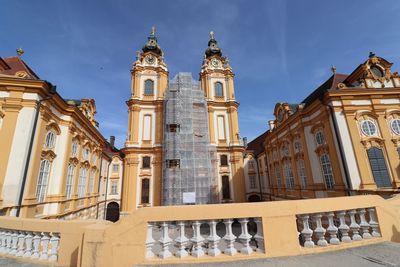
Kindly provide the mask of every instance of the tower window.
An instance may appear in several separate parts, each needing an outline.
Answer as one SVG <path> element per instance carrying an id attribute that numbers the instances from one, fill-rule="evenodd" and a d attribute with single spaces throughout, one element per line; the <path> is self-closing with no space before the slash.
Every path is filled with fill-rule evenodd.
<path id="1" fill-rule="evenodd" d="M 168 127 L 169 132 L 179 132 L 180 130 L 180 125 L 178 124 L 169 124 Z"/>
<path id="2" fill-rule="evenodd" d="M 144 156 L 142 159 L 142 167 L 143 169 L 147 169 L 150 168 L 150 157 L 148 156 Z"/>
<path id="3" fill-rule="evenodd" d="M 154 95 L 154 81 L 149 79 L 145 81 L 144 91 L 144 95 Z"/>
<path id="4" fill-rule="evenodd" d="M 180 166 L 180 160 L 178 159 L 169 159 L 171 160 L 167 160 L 167 168 L 179 168 Z"/>
<path id="5" fill-rule="evenodd" d="M 220 158 L 220 165 L 223 166 L 228 166 L 228 156 L 226 155 L 221 155 Z"/>
<path id="6" fill-rule="evenodd" d="M 223 86 L 221 82 L 216 82 L 214 85 L 215 92 L 215 96 L 218 97 L 222 97 L 223 95 Z"/>
<path id="7" fill-rule="evenodd" d="M 227 200 L 231 198 L 230 195 L 230 189 L 229 176 L 225 176 L 227 175 L 223 176 L 222 177 L 222 199 Z"/>
<path id="8" fill-rule="evenodd" d="M 143 180 L 142 178 L 142 182 L 141 199 L 141 203 L 143 204 L 147 204 L 149 203 L 149 199 L 150 183 L 149 184 L 150 180 L 148 178 L 144 178 Z"/>

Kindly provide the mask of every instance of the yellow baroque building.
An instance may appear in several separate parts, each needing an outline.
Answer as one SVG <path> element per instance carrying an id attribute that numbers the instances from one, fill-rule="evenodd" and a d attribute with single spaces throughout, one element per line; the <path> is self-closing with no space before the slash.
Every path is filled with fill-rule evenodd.
<path id="1" fill-rule="evenodd" d="M 275 119 L 269 122 L 269 129 L 249 144 L 245 156 L 245 165 L 248 200 L 256 201 L 260 199 L 267 200 L 330 197 L 358 194 L 376 194 L 387 196 L 399 192 L 400 182 L 399 158 L 400 152 L 400 78 L 397 72 L 391 72 L 392 63 L 371 53 L 368 59 L 348 75 L 338 74 L 333 67 L 334 74 L 299 104 L 277 103 L 274 112 Z"/>
<path id="2" fill-rule="evenodd" d="M 122 211 L 129 212 L 139 207 L 184 204 L 201 204 L 227 202 L 245 202 L 243 163 L 243 154 L 244 148 L 239 135 L 237 110 L 238 106 L 234 93 L 234 75 L 227 58 L 223 57 L 212 32 L 200 72 L 199 81 L 194 81 L 190 73 L 180 73 L 173 79 L 169 81 L 169 72 L 153 29 L 142 51 L 138 54 L 132 70 L 131 98 L 127 101 L 128 109 L 128 135 L 125 146 L 122 150 L 125 155 L 122 200 Z"/>
<path id="3" fill-rule="evenodd" d="M 48 82 L 39 78 L 19 57 L 0 58 L 0 208 L 4 214 L 25 217 L 52 218 L 98 218 L 98 187 L 105 140 L 98 130 L 98 124 L 95 119 L 96 107 L 93 99 L 65 100 L 57 93 L 54 86 Z"/>

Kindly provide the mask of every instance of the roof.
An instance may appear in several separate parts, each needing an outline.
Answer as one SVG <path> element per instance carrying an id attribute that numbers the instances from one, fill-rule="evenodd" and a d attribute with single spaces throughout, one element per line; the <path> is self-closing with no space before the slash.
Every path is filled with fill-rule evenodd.
<path id="1" fill-rule="evenodd" d="M 27 76 L 22 75 L 18 75 L 17 77 L 24 78 L 39 80 L 39 76 L 19 57 L 15 56 L 13 57 L 0 58 L 0 74 L 14 76 L 19 72 L 23 72 L 27 74 Z"/>
<path id="2" fill-rule="evenodd" d="M 263 133 L 250 142 L 248 144 L 246 150 L 250 150 L 253 151 L 254 155 L 257 156 L 263 152 L 264 151 L 264 147 L 263 143 L 266 137 L 266 136 L 269 132 L 269 130 L 268 130 Z"/>
<path id="3" fill-rule="evenodd" d="M 348 75 L 342 74 L 333 74 L 330 78 L 321 85 L 309 95 L 302 101 L 306 106 L 318 99 L 322 99 L 322 98 L 327 91 L 331 90 L 336 89 L 337 85 L 342 82 L 346 79 Z"/>

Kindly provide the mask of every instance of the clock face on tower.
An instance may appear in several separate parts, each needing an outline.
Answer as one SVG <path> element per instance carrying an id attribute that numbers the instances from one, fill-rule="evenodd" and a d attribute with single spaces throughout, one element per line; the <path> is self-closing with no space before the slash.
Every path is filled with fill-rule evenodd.
<path id="1" fill-rule="evenodd" d="M 153 65 L 155 62 L 155 57 L 153 55 L 150 55 L 146 56 L 145 60 L 149 65 Z"/>
<path id="2" fill-rule="evenodd" d="M 214 57 L 211 61 L 211 65 L 214 67 L 218 67 L 219 65 L 219 60 L 215 58 Z"/>

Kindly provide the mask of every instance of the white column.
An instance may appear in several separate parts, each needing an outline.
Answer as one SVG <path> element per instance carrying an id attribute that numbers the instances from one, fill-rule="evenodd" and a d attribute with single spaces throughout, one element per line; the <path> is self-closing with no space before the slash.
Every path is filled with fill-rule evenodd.
<path id="1" fill-rule="evenodd" d="M 176 245 L 176 246 L 178 249 L 177 253 L 176 251 L 176 256 L 180 258 L 182 258 L 188 256 L 188 253 L 185 248 L 186 248 L 186 244 L 188 243 L 188 238 L 186 238 L 185 233 L 185 222 L 183 221 L 179 221 L 177 224 L 177 225 L 179 229 L 179 236 L 175 239 Z"/>
<path id="2" fill-rule="evenodd" d="M 212 221 L 209 221 L 210 230 L 210 234 L 208 238 L 209 243 L 208 254 L 208 255 L 213 256 L 217 256 L 221 254 L 221 252 L 219 248 L 218 247 L 219 241 L 220 243 L 220 238 L 217 234 L 216 228 L 217 222 L 214 220 L 210 220 Z"/>
<path id="3" fill-rule="evenodd" d="M 58 260 L 58 255 L 60 240 L 59 233 L 52 233 L 52 235 L 50 239 L 51 249 L 50 254 L 49 261 L 54 262 Z"/>
<path id="4" fill-rule="evenodd" d="M 329 243 L 333 245 L 338 245 L 340 242 L 337 236 L 337 234 L 338 228 L 334 225 L 333 216 L 334 218 L 334 213 L 332 212 L 328 212 L 326 215 L 328 219 L 329 225 L 327 229 L 327 233 L 328 232 L 330 236 Z"/>
<path id="5" fill-rule="evenodd" d="M 312 236 L 313 232 L 310 227 L 309 222 L 309 215 L 300 215 L 299 217 L 302 221 L 303 226 L 303 230 L 301 231 L 301 235 L 302 235 L 305 241 L 304 243 L 304 247 L 311 248 L 315 246 L 314 242 L 312 240 Z"/>
<path id="6" fill-rule="evenodd" d="M 315 232 L 317 239 L 318 237 L 317 245 L 320 246 L 327 246 L 328 244 L 328 243 L 325 238 L 325 235 L 326 231 L 322 225 L 321 218 L 322 218 L 322 214 L 313 214 L 312 217 L 315 223 L 316 227 L 314 230 L 314 234 Z"/>
<path id="7" fill-rule="evenodd" d="M 169 250 L 169 245 L 171 244 L 172 240 L 169 236 L 168 233 L 168 223 L 166 222 L 162 222 L 161 225 L 162 232 L 162 236 L 160 240 L 159 241 L 161 244 L 161 250 L 158 255 L 159 257 L 163 259 L 168 258 L 172 256 L 172 254 Z"/>
<path id="8" fill-rule="evenodd" d="M 40 260 L 47 260 L 48 258 L 48 249 L 49 239 L 50 241 L 49 233 L 45 232 L 43 232 L 42 235 L 43 235 L 41 239 L 41 247 L 42 247 L 40 255 Z"/>
<path id="9" fill-rule="evenodd" d="M 369 214 L 370 219 L 369 223 L 372 229 L 372 236 L 375 237 L 379 237 L 381 236 L 379 226 L 378 220 L 376 215 L 376 211 L 375 208 L 369 208 L 367 209 Z"/>
<path id="10" fill-rule="evenodd" d="M 255 218 L 254 222 L 256 223 L 257 227 L 257 232 L 255 236 L 254 237 L 257 243 L 257 247 L 256 251 L 259 252 L 264 252 L 264 244 L 263 229 L 262 220 L 259 218 Z"/>
<path id="11" fill-rule="evenodd" d="M 236 254 L 237 252 L 236 247 L 235 249 L 234 244 L 236 237 L 237 236 L 233 235 L 232 228 L 232 223 L 233 223 L 232 219 L 226 219 L 225 218 L 224 223 L 226 227 L 226 233 L 224 237 L 223 238 L 225 241 L 227 246 L 225 250 L 224 249 L 224 253 L 231 256 Z"/>
<path id="12" fill-rule="evenodd" d="M 365 239 L 371 239 L 372 237 L 370 233 L 369 232 L 370 225 L 369 224 L 366 220 L 365 216 L 366 210 L 364 209 L 358 209 L 357 211 L 360 218 L 360 226 L 362 230 L 362 238 Z"/>
<path id="13" fill-rule="evenodd" d="M 251 235 L 248 232 L 247 226 L 248 222 L 248 219 L 246 218 L 242 218 L 244 219 L 239 219 L 239 221 L 241 225 L 241 234 L 239 237 L 240 240 L 243 245 L 243 246 L 240 250 L 241 253 L 246 254 L 248 255 L 252 253 L 253 251 L 249 244 L 250 242 Z"/>
<path id="14" fill-rule="evenodd" d="M 192 225 L 193 229 L 193 237 L 191 240 L 193 244 L 193 247 L 191 255 L 195 257 L 200 257 L 205 255 L 204 251 L 201 246 L 203 244 L 204 240 L 200 233 L 200 229 L 201 223 L 198 221 L 193 221 Z"/>
<path id="15" fill-rule="evenodd" d="M 350 228 L 349 227 L 346 223 L 345 220 L 345 216 L 346 212 L 344 211 L 337 211 L 336 214 L 340 221 L 339 230 L 342 236 L 341 241 L 345 243 L 347 243 L 352 242 L 351 238 L 350 238 L 348 233 Z"/>
<path id="16" fill-rule="evenodd" d="M 34 232 L 33 243 L 33 250 L 32 254 L 31 259 L 39 259 L 39 252 L 40 238 L 41 240 L 40 234 L 42 233 L 38 232 Z"/>
<path id="17" fill-rule="evenodd" d="M 25 237 L 25 251 L 23 257 L 26 258 L 30 258 L 32 255 L 32 245 L 33 237 L 31 233 L 32 232 L 27 232 L 27 235 Z"/>
<path id="18" fill-rule="evenodd" d="M 348 213 L 350 216 L 351 222 L 350 227 L 352 234 L 352 239 L 355 241 L 363 240 L 359 233 L 360 226 L 357 223 L 355 218 L 356 210 L 352 209 L 354 210 L 349 210 Z"/>
<path id="19" fill-rule="evenodd" d="M 16 255 L 18 257 L 22 257 L 24 253 L 25 234 L 25 232 L 21 231 L 20 230 L 18 237 L 18 249 Z"/>
<path id="20" fill-rule="evenodd" d="M 154 245 L 155 241 L 153 237 L 153 223 L 147 223 L 147 230 L 146 247 L 146 258 L 153 258 L 155 255 L 152 250 L 152 249 Z"/>

